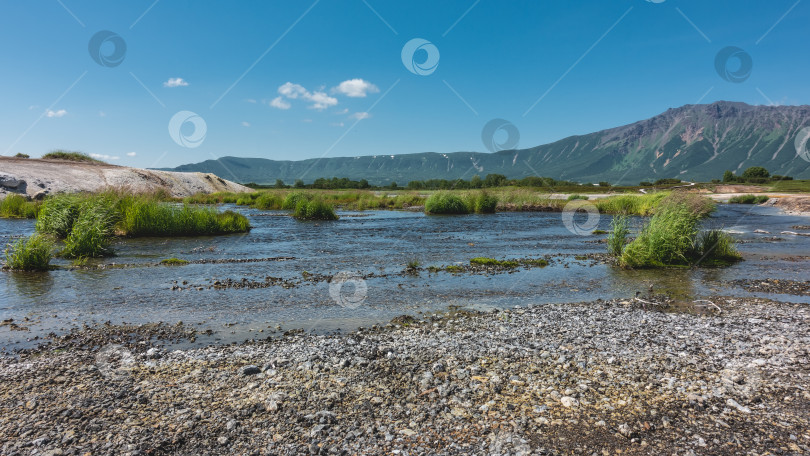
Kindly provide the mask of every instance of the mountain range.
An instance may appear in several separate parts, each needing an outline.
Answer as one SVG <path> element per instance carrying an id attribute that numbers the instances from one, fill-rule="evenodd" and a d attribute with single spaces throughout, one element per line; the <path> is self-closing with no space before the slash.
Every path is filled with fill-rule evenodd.
<path id="1" fill-rule="evenodd" d="M 179 166 L 168 170 L 213 173 L 238 182 L 268 184 L 280 179 L 289 185 L 299 178 L 308 183 L 319 177 L 343 177 L 355 180 L 366 179 L 373 185 L 386 185 L 396 181 L 401 186 L 412 180 L 470 178 L 474 175 L 502 174 L 510 178 L 537 176 L 581 182 L 607 181 L 616 184 L 634 184 L 640 181 L 667 178 L 702 181 L 721 178 L 725 169 L 739 174 L 749 166 L 763 166 L 774 174 L 810 179 L 810 162 L 800 157 L 794 144 L 799 131 L 810 125 L 810 106 L 754 106 L 738 102 L 719 101 L 711 104 L 688 105 L 670 109 L 660 115 L 627 125 L 583 135 L 571 136 L 552 143 L 524 149 L 503 150 L 492 153 L 470 152 L 435 153 L 429 152 L 408 154 L 326 158 L 295 161 L 282 161 L 258 158 L 227 157 Z"/>

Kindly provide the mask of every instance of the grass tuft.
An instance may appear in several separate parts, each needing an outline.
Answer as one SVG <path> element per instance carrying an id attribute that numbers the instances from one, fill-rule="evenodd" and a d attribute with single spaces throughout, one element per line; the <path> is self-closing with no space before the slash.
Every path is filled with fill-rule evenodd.
<path id="1" fill-rule="evenodd" d="M 742 195 L 735 196 L 729 199 L 729 203 L 744 204 L 761 204 L 767 202 L 769 199 L 769 197 L 765 195 L 759 195 L 748 194 Z"/>
<path id="2" fill-rule="evenodd" d="M 491 258 L 482 257 L 478 257 L 470 260 L 470 264 L 476 266 L 494 267 L 501 268 L 515 268 L 519 266 L 519 262 L 512 260 L 498 260 Z"/>
<path id="3" fill-rule="evenodd" d="M 607 239 L 608 252 L 612 255 L 619 257 L 622 253 L 627 242 L 627 238 L 630 232 L 629 229 L 629 219 L 627 215 L 618 215 L 613 217 L 610 226 L 611 229 Z"/>
<path id="4" fill-rule="evenodd" d="M 28 271 L 46 271 L 50 269 L 50 261 L 53 257 L 54 245 L 53 241 L 47 237 L 39 234 L 35 234 L 26 239 L 24 238 L 7 247 L 4 252 L 5 256 L 5 267 L 13 270 Z"/>
<path id="5" fill-rule="evenodd" d="M 24 196 L 16 194 L 8 194 L 4 199 L 0 200 L 0 218 L 26 218 L 31 219 L 36 217 L 39 210 L 39 203 L 30 201 Z"/>
<path id="6" fill-rule="evenodd" d="M 334 210 L 333 206 L 320 199 L 307 200 L 302 198 L 298 202 L 295 208 L 293 215 L 296 219 L 303 220 L 337 220 L 338 217 Z"/>
<path id="7" fill-rule="evenodd" d="M 425 212 L 429 214 L 466 214 L 470 212 L 468 205 L 463 201 L 461 197 L 446 191 L 433 193 L 425 202 Z"/>
<path id="8" fill-rule="evenodd" d="M 67 160 L 68 161 L 84 162 L 103 163 L 102 161 L 93 158 L 86 154 L 81 152 L 61 150 L 55 150 L 50 152 L 43 155 L 41 159 Z"/>
<path id="9" fill-rule="evenodd" d="M 169 258 L 160 261 L 160 264 L 170 266 L 181 266 L 189 264 L 189 261 L 187 260 L 175 258 Z"/>

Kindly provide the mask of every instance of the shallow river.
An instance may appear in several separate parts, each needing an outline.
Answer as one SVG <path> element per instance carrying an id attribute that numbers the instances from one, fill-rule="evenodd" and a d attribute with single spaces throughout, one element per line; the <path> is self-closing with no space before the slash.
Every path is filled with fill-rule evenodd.
<path id="1" fill-rule="evenodd" d="M 810 231 L 793 227 L 810 225 L 810 218 L 786 215 L 773 208 L 721 204 L 706 224 L 730 231 L 741 242 L 739 248 L 746 261 L 725 269 L 624 271 L 584 256 L 605 253 L 604 235 L 576 235 L 565 228 L 560 213 L 500 213 L 492 215 L 426 216 L 420 213 L 394 211 L 344 212 L 339 221 L 322 223 L 299 222 L 282 214 L 237 208 L 249 217 L 254 228 L 249 234 L 213 237 L 128 239 L 115 243 L 117 256 L 93 263 L 104 269 L 70 269 L 68 261 L 54 260 L 62 268 L 46 273 L 0 272 L 0 320 L 12 319 L 28 331 L 12 330 L 9 325 L 0 326 L 0 348 L 13 349 L 35 345 L 30 339 L 53 332 L 60 334 L 85 323 L 183 322 L 215 334 L 196 343 L 227 342 L 280 334 L 277 327 L 318 332 L 350 329 L 385 322 L 398 315 L 442 311 L 451 306 L 477 309 L 629 297 L 652 286 L 656 293 L 670 293 L 686 304 L 696 296 L 751 294 L 727 282 L 732 280 L 774 278 L 809 281 L 810 237 L 779 233 L 783 231 Z M 422 267 L 467 264 L 475 256 L 501 259 L 550 257 L 551 265 L 495 274 L 403 272 L 409 260 L 417 260 Z M 0 219 L 0 246 L 16 237 L 33 233 L 33 221 Z M 217 288 L 212 285 L 228 281 L 271 284 L 263 288 Z M 173 257 L 206 262 L 179 266 L 157 266 L 160 260 Z M 791 302 L 810 302 L 807 296 L 756 294 Z M 610 217 L 602 216 L 598 228 L 608 229 Z M 323 280 L 343 271 L 342 280 Z M 772 234 L 753 233 L 762 229 Z"/>

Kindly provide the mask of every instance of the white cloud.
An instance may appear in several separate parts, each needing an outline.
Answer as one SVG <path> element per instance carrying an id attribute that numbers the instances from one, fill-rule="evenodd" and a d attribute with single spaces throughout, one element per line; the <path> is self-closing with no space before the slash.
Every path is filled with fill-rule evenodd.
<path id="1" fill-rule="evenodd" d="M 341 110 L 336 112 L 336 114 L 341 115 L 343 115 L 348 114 L 349 110 L 348 108 L 345 108 Z"/>
<path id="2" fill-rule="evenodd" d="M 246 99 L 245 102 L 252 103 L 252 104 L 256 104 L 258 100 L 250 98 L 252 99 Z"/>
<path id="3" fill-rule="evenodd" d="M 136 152 L 129 152 L 125 154 L 130 157 L 135 157 L 137 155 Z"/>
<path id="4" fill-rule="evenodd" d="M 338 104 L 338 100 L 336 98 L 328 96 L 325 92 L 306 93 L 303 97 L 314 103 L 309 107 L 317 110 L 323 110 L 331 106 L 334 106 Z"/>
<path id="5" fill-rule="evenodd" d="M 168 81 L 164 82 L 162 86 L 172 88 L 177 87 L 184 87 L 189 85 L 189 83 L 182 78 L 169 78 Z"/>
<path id="6" fill-rule="evenodd" d="M 302 95 L 309 93 L 303 86 L 289 82 L 287 82 L 278 88 L 278 93 L 286 97 L 291 99 L 295 99 Z"/>
<path id="7" fill-rule="evenodd" d="M 241 122 L 241 124 L 243 127 L 249 127 L 252 125 L 248 122 L 245 121 Z"/>
<path id="8" fill-rule="evenodd" d="M 300 98 L 308 101 L 313 104 L 309 106 L 311 109 L 322 110 L 338 104 L 338 100 L 334 97 L 330 97 L 326 92 L 320 91 L 311 92 L 299 84 L 288 82 L 278 87 L 278 92 L 280 96 L 271 101 L 270 105 L 282 109 L 289 109 L 290 103 L 283 100 L 281 96 L 286 97 L 288 99 L 296 99 Z"/>
<path id="9" fill-rule="evenodd" d="M 339 127 L 343 127 L 345 126 L 344 122 L 337 122 L 329 124 L 332 126 Z"/>
<path id="10" fill-rule="evenodd" d="M 112 156 L 104 154 L 98 154 L 92 153 L 89 155 L 93 158 L 103 160 L 117 160 L 121 158 L 117 156 Z"/>
<path id="11" fill-rule="evenodd" d="M 291 104 L 283 99 L 280 95 L 279 97 L 274 98 L 269 104 L 273 107 L 280 109 L 285 110 L 289 109 L 291 106 Z"/>
<path id="12" fill-rule="evenodd" d="M 367 112 L 356 112 L 349 117 L 359 120 L 367 119 L 371 117 L 371 115 Z"/>
<path id="13" fill-rule="evenodd" d="M 332 93 L 337 93 L 345 95 L 349 97 L 366 97 L 368 93 L 375 93 L 379 92 L 379 88 L 373 84 L 362 79 L 357 78 L 355 79 L 347 80 L 342 82 L 337 86 L 332 88 Z"/>
<path id="14" fill-rule="evenodd" d="M 106 113 L 103 111 L 99 111 L 99 116 L 102 117 L 106 117 Z"/>
<path id="15" fill-rule="evenodd" d="M 67 111 L 63 109 L 57 110 L 59 111 L 55 111 L 48 109 L 50 110 L 46 110 L 46 116 L 50 118 L 59 118 L 65 116 L 67 113 Z"/>

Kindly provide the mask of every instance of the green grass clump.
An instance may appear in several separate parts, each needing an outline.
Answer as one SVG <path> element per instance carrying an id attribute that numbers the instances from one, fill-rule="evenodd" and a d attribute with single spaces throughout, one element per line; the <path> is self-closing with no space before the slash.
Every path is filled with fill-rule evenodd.
<path id="1" fill-rule="evenodd" d="M 53 242 L 48 237 L 37 234 L 35 234 L 26 239 L 21 239 L 6 248 L 4 252 L 5 256 L 5 267 L 13 270 L 30 271 L 45 271 L 50 269 L 50 261 L 53 256 L 54 246 Z"/>
<path id="2" fill-rule="evenodd" d="M 700 257 L 699 261 L 709 264 L 722 265 L 743 260 L 736 248 L 734 239 L 728 233 L 715 229 L 711 229 L 700 232 L 693 247 L 693 254 Z"/>
<path id="3" fill-rule="evenodd" d="M 300 192 L 290 192 L 285 198 L 282 204 L 282 209 L 287 210 L 295 210 L 298 206 L 299 202 L 304 201 L 310 201 L 313 199 L 313 195 L 308 193 Z"/>
<path id="4" fill-rule="evenodd" d="M 476 266 L 494 267 L 505 268 L 515 268 L 519 266 L 519 264 L 517 261 L 509 260 L 498 260 L 491 258 L 482 257 L 478 257 L 470 260 L 470 264 Z"/>
<path id="5" fill-rule="evenodd" d="M 69 195 L 56 195 L 45 200 L 41 207 L 37 218 L 36 231 L 40 233 L 52 235 L 59 238 L 66 238 L 70 233 L 75 222 L 79 216 L 79 212 L 82 200 L 81 196 Z"/>
<path id="6" fill-rule="evenodd" d="M 254 208 L 262 210 L 278 210 L 282 208 L 284 200 L 279 196 L 275 194 L 267 192 L 264 192 L 256 198 L 252 205 Z"/>
<path id="7" fill-rule="evenodd" d="M 717 260 L 730 261 L 735 251 L 732 239 L 722 232 L 699 236 L 699 221 L 707 212 L 707 205 L 701 196 L 689 194 L 673 194 L 664 200 L 636 239 L 621 250 L 619 262 L 623 267 L 638 268 L 649 268 L 673 266 L 690 266 L 704 260 L 710 262 Z M 617 239 L 613 244 L 608 244 L 615 254 L 620 243 Z M 712 237 L 704 239 L 706 235 Z"/>
<path id="8" fill-rule="evenodd" d="M 446 272 L 457 273 L 464 272 L 464 268 L 460 266 L 456 265 L 450 265 L 445 267 Z"/>
<path id="9" fill-rule="evenodd" d="M 660 192 L 642 195 L 621 195 L 595 200 L 594 202 L 600 213 L 622 214 L 646 216 L 651 215 L 660 204 L 662 200 L 669 195 L 665 192 Z"/>
<path id="10" fill-rule="evenodd" d="M 164 265 L 173 266 L 181 266 L 189 264 L 189 261 L 187 260 L 175 258 L 169 258 L 160 261 L 160 264 Z"/>
<path id="11" fill-rule="evenodd" d="M 185 205 L 181 206 L 149 200 L 134 199 L 122 206 L 122 218 L 118 227 L 122 235 L 133 237 L 164 236 L 193 236 L 227 234 L 245 232 L 250 230 L 249 220 L 242 215 L 232 211 L 218 212 L 215 208 L 196 207 Z"/>
<path id="12" fill-rule="evenodd" d="M 498 202 L 498 198 L 491 194 L 485 191 L 478 192 L 469 194 L 467 202 L 469 212 L 484 213 L 495 213 Z"/>
<path id="13" fill-rule="evenodd" d="M 569 195 L 567 198 L 568 201 L 577 200 L 587 200 L 590 198 L 589 197 L 585 195 L 575 194 L 571 194 L 573 195 Z"/>
<path id="14" fill-rule="evenodd" d="M 470 212 L 468 205 L 463 201 L 461 197 L 446 191 L 433 193 L 425 202 L 425 212 L 429 214 L 466 214 Z"/>
<path id="15" fill-rule="evenodd" d="M 61 150 L 55 150 L 41 156 L 44 159 L 49 159 L 62 160 L 82 162 L 104 163 L 101 161 L 93 158 L 86 154 L 81 152 Z"/>
<path id="16" fill-rule="evenodd" d="M 549 262 L 545 259 L 525 259 L 527 260 L 522 260 L 521 263 L 527 265 L 531 266 L 544 267 L 548 266 Z"/>
<path id="17" fill-rule="evenodd" d="M 599 235 L 608 234 L 608 232 L 606 230 L 596 229 L 594 230 L 593 230 L 591 234 L 594 235 Z"/>
<path id="18" fill-rule="evenodd" d="M 79 214 L 64 242 L 64 248 L 60 254 L 62 257 L 73 259 L 102 257 L 112 255 L 113 251 L 111 245 L 114 234 L 115 226 L 120 217 L 117 207 L 117 201 L 109 196 L 103 195 L 89 198 L 83 201 L 79 209 Z"/>
<path id="19" fill-rule="evenodd" d="M 769 196 L 763 195 L 745 194 L 747 195 L 741 195 L 735 196 L 729 199 L 729 203 L 744 204 L 761 204 L 766 202 L 769 200 Z"/>
<path id="20" fill-rule="evenodd" d="M 22 195 L 12 194 L 8 194 L 4 199 L 0 200 L 0 218 L 36 218 L 39 208 L 39 204 L 35 202 L 30 201 Z"/>
<path id="21" fill-rule="evenodd" d="M 609 253 L 617 257 L 621 255 L 627 242 L 627 238 L 630 232 L 629 227 L 629 219 L 627 215 L 618 215 L 613 217 L 610 226 L 611 230 L 607 239 L 607 247 Z"/>
<path id="22" fill-rule="evenodd" d="M 293 213 L 293 217 L 300 220 L 337 220 L 338 217 L 334 210 L 333 206 L 320 199 L 307 200 L 302 198 L 298 202 Z"/>

